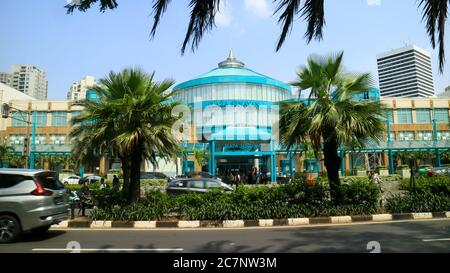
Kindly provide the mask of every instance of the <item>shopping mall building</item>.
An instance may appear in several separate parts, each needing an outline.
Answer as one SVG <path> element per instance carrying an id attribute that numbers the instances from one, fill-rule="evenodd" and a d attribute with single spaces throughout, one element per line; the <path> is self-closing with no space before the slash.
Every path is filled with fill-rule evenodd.
<path id="1" fill-rule="evenodd" d="M 279 103 L 283 101 L 302 100 L 297 97 L 289 85 L 249 69 L 244 63 L 238 60 L 231 53 L 227 59 L 219 63 L 218 67 L 174 87 L 174 99 L 185 105 L 184 110 L 185 134 L 182 144 L 184 156 L 176 162 L 160 162 L 159 171 L 172 175 L 177 171 L 183 173 L 205 170 L 217 175 L 225 175 L 232 170 L 239 170 L 242 174 L 255 167 L 260 171 L 269 173 L 272 181 L 277 179 L 276 174 L 281 173 L 289 174 L 296 171 L 302 171 L 311 166 L 305 166 L 303 157 L 285 149 L 278 141 L 278 125 Z M 388 129 L 383 142 L 375 145 L 369 143 L 364 150 L 349 150 L 343 147 L 338 151 L 343 159 L 342 164 L 342 172 L 361 166 L 372 168 L 383 165 L 393 172 L 398 165 L 404 164 L 397 155 L 407 152 L 431 152 L 433 157 L 422 162 L 439 166 L 444 163 L 440 156 L 450 150 L 450 136 L 449 121 L 450 99 L 438 98 L 380 98 L 378 89 L 373 89 L 354 99 L 361 100 L 381 100 L 388 108 L 386 124 Z M 36 154 L 70 155 L 70 141 L 66 136 L 70 132 L 69 119 L 81 110 L 70 102 L 19 100 L 9 100 L 10 105 L 25 109 L 33 109 L 39 118 Z M 1 136 L 14 147 L 18 153 L 22 150 L 21 140 L 26 136 L 24 124 L 6 119 L 1 122 Z M 99 165 L 101 173 L 112 167 L 113 161 L 103 158 Z M 198 151 L 207 151 L 204 166 L 199 166 Z M 154 171 L 150 164 L 145 164 L 143 170 Z M 323 169 L 321 162 L 314 169 Z"/>

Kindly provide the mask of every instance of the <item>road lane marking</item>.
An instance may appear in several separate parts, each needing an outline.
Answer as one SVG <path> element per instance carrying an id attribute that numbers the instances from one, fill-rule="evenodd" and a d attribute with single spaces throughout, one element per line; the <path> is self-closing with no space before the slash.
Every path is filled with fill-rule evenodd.
<path id="1" fill-rule="evenodd" d="M 112 252 L 168 252 L 172 251 L 181 252 L 185 250 L 182 248 L 170 248 L 148 249 L 97 249 L 93 248 L 87 249 L 82 248 L 80 249 L 76 249 L 82 252 L 97 252 L 101 251 Z M 59 252 L 70 251 L 74 251 L 74 249 L 62 248 L 35 248 L 31 250 L 33 251 L 40 252 Z"/>
<path id="2" fill-rule="evenodd" d="M 450 241 L 450 238 L 442 238 L 440 239 L 424 239 L 423 242 L 428 242 L 443 241 Z"/>

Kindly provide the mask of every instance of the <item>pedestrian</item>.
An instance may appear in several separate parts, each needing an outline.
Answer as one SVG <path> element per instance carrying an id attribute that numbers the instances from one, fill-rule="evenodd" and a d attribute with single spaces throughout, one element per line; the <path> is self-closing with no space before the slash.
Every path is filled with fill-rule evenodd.
<path id="1" fill-rule="evenodd" d="M 380 208 L 382 205 L 383 200 L 383 196 L 384 190 L 382 188 L 382 181 L 378 173 L 377 172 L 373 172 L 371 181 L 377 186 L 380 193 L 381 198 L 380 199 Z"/>
<path id="2" fill-rule="evenodd" d="M 119 191 L 120 186 L 120 182 L 118 177 L 115 174 L 113 177 L 112 185 L 113 183 L 113 188 L 115 191 Z"/>
<path id="3" fill-rule="evenodd" d="M 100 190 L 103 190 L 107 188 L 107 184 L 105 183 L 105 179 L 103 178 L 101 178 L 100 185 Z"/>
<path id="4" fill-rule="evenodd" d="M 91 196 L 90 191 L 87 185 L 86 186 L 86 182 L 83 181 L 81 185 L 82 185 L 81 190 L 81 197 L 80 195 L 81 203 L 81 208 L 82 216 L 85 216 L 85 210 L 87 206 L 91 203 Z"/>

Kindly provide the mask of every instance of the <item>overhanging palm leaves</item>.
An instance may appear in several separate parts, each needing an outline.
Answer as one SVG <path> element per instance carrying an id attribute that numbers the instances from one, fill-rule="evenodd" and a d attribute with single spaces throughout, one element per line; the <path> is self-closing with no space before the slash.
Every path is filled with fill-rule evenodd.
<path id="1" fill-rule="evenodd" d="M 282 47 L 288 34 L 292 29 L 294 21 L 298 15 L 306 21 L 307 27 L 305 34 L 308 43 L 315 39 L 321 41 L 325 24 L 324 5 L 324 0 L 274 0 L 276 7 L 274 15 L 278 15 L 278 22 L 282 27 L 281 33 L 276 46 L 277 51 Z M 220 0 L 190 0 L 189 7 L 191 11 L 189 25 L 183 42 L 182 51 L 183 55 L 190 42 L 192 51 L 196 49 L 204 34 L 214 27 L 214 19 L 216 14 L 219 10 Z M 445 60 L 445 49 L 444 45 L 445 25 L 447 21 L 449 0 L 420 0 L 418 6 L 423 10 L 423 21 L 425 21 L 428 34 L 434 49 L 436 46 L 436 34 L 439 50 L 440 71 L 443 72 Z M 71 4 L 66 5 L 67 13 L 72 13 L 76 10 L 84 12 L 91 8 L 94 3 L 99 2 L 101 12 L 118 8 L 117 0 L 73 0 Z M 161 18 L 166 11 L 172 0 L 153 0 L 153 14 L 154 20 L 150 35 L 154 37 Z"/>
<path id="2" fill-rule="evenodd" d="M 167 80 L 157 83 L 153 80 L 154 74 L 149 75 L 138 69 L 126 69 L 119 73 L 111 72 L 107 78 L 100 80 L 100 85 L 94 88 L 99 96 L 99 100 L 86 100 L 81 102 L 85 108 L 83 112 L 73 120 L 74 128 L 71 135 L 74 140 L 74 152 L 81 158 L 91 155 L 102 155 L 106 153 L 121 158 L 125 178 L 129 173 L 130 183 L 130 189 L 125 184 L 124 191 L 131 201 L 135 201 L 139 198 L 140 192 L 139 180 L 142 160 L 149 160 L 152 165 L 157 166 L 159 157 L 170 161 L 174 156 L 178 148 L 178 142 L 171 133 L 172 125 L 179 119 L 171 114 L 172 108 L 176 105 L 168 100 L 173 94 L 166 91 L 173 85 L 173 81 Z"/>
<path id="3" fill-rule="evenodd" d="M 377 142 L 381 139 L 385 129 L 382 117 L 385 110 L 384 106 L 378 101 L 368 102 L 355 101 L 355 95 L 368 91 L 372 84 L 370 74 L 351 75 L 343 72 L 342 68 L 343 52 L 335 56 L 323 57 L 310 57 L 306 66 L 301 68 L 298 72 L 298 81 L 292 84 L 303 90 L 310 90 L 309 104 L 307 105 L 301 102 L 295 103 L 290 102 L 282 104 L 280 127 L 282 133 L 281 140 L 289 148 L 304 144 L 310 141 L 317 153 L 323 151 L 325 164 L 333 198 L 339 201 L 339 168 L 342 159 L 337 155 L 337 151 L 340 146 L 353 148 L 365 146 L 368 140 L 373 140 Z"/>

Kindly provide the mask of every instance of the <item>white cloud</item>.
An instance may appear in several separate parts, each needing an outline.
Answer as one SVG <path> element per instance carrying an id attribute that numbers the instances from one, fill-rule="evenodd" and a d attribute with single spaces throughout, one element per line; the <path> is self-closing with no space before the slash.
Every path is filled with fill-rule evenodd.
<path id="1" fill-rule="evenodd" d="M 272 13 L 267 2 L 267 0 L 244 0 L 246 9 L 254 14 L 259 17 L 265 18 L 269 17 L 273 14 Z"/>
<path id="2" fill-rule="evenodd" d="M 216 15 L 215 16 L 215 22 L 217 26 L 222 27 L 230 27 L 233 20 L 233 18 L 231 14 L 232 13 L 232 9 L 231 4 L 229 0 L 221 0 L 220 3 L 219 9 Z"/>
<path id="3" fill-rule="evenodd" d="M 368 5 L 373 6 L 377 6 L 381 5 L 381 0 L 366 0 Z"/>

